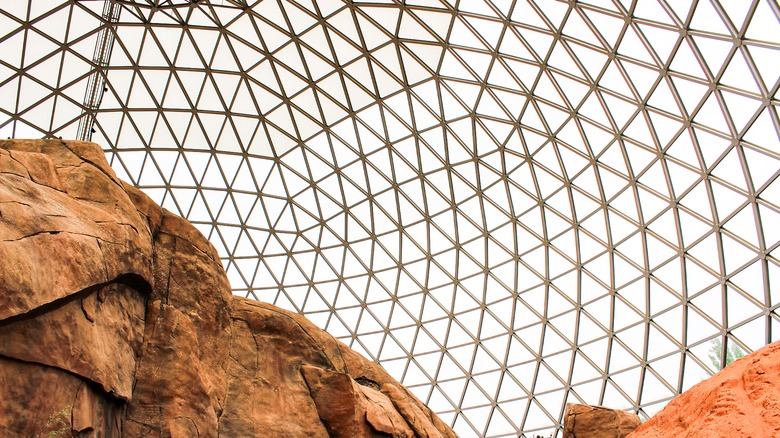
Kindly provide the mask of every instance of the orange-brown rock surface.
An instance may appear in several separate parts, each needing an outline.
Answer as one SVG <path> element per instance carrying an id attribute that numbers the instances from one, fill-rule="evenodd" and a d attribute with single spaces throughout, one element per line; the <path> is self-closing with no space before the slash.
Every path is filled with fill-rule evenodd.
<path id="1" fill-rule="evenodd" d="M 563 438 L 624 438 L 641 424 L 640 418 L 634 414 L 601 406 L 595 406 L 569 403 L 566 407 L 563 429 Z"/>
<path id="2" fill-rule="evenodd" d="M 712 377 L 697 384 L 673 400 L 664 408 L 629 436 L 630 438 L 693 437 L 780 437 L 780 342 L 775 342 L 760 349 L 751 354 L 732 363 Z"/>
<path id="3" fill-rule="evenodd" d="M 264 436 L 272 437 L 339 436 L 454 437 L 454 433 L 415 397 L 382 370 L 300 316 L 263 303 L 233 297 L 215 250 L 189 222 L 164 210 L 139 191 L 117 179 L 97 144 L 55 140 L 0 140 L 0 398 L 0 436 L 169 436 L 173 437 Z"/>

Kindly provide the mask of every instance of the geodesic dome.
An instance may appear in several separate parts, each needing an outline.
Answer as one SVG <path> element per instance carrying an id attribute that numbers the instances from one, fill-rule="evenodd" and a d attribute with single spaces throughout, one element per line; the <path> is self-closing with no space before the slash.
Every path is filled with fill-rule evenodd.
<path id="1" fill-rule="evenodd" d="M 4 137 L 54 137 L 90 139 L 103 145 L 115 171 L 165 207 L 191 220 L 218 248 L 235 293 L 298 311 L 390 372 L 464 437 L 557 434 L 566 401 L 601 404 L 651 415 L 674 396 L 716 371 L 730 360 L 780 338 L 780 273 L 777 248 L 780 240 L 780 121 L 777 114 L 780 79 L 780 8 L 773 0 L 577 0 L 370 0 L 359 2 L 336 0 L 145 0 L 70 1 L 30 0 L 3 3 L 0 15 L 0 134 Z"/>

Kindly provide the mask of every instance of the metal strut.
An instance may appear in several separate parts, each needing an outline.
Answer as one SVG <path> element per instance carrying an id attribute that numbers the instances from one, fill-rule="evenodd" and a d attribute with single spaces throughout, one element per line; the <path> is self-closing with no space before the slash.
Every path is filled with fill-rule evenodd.
<path id="1" fill-rule="evenodd" d="M 102 15 L 104 22 L 104 27 L 99 31 L 93 55 L 93 71 L 89 78 L 82 107 L 82 114 L 80 119 L 76 139 L 90 141 L 94 132 L 95 116 L 104 94 L 107 90 L 106 83 L 106 68 L 109 62 L 115 38 L 114 26 L 118 21 L 121 8 L 112 0 L 105 0 Z"/>

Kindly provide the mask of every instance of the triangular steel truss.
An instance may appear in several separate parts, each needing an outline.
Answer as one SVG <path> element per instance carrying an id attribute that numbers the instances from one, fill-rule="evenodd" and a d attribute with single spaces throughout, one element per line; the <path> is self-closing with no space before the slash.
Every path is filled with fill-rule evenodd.
<path id="1" fill-rule="evenodd" d="M 420 0 L 105 1 L 4 1 L 0 18 L 0 136 L 76 138 L 80 119 L 106 151 L 116 171 L 164 206 L 192 221 L 218 248 L 236 294 L 267 301 L 303 314 L 391 372 L 463 436 L 545 436 L 559 429 L 566 401 L 606 405 L 652 415 L 674 396 L 716 371 L 728 360 L 780 338 L 780 256 L 780 122 L 777 115 L 780 78 L 780 10 L 773 0 L 598 0 L 573 2 L 546 0 Z M 108 37 L 113 43 L 110 57 L 94 55 Z"/>

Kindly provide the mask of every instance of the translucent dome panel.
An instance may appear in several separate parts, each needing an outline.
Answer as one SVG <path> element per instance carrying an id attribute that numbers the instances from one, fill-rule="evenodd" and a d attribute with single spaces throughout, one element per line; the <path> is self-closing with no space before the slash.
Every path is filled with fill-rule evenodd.
<path id="1" fill-rule="evenodd" d="M 89 138 L 103 145 L 117 173 L 198 226 L 218 248 L 236 294 L 267 301 L 302 313 L 353 348 L 380 363 L 464 436 L 544 436 L 559 429 L 566 401 L 601 404 L 651 415 L 676 395 L 737 357 L 780 338 L 779 295 L 780 144 L 777 94 L 780 83 L 780 11 L 775 1 L 666 1 L 440 0 L 343 2 L 339 0 L 185 1 L 32 1 L 5 4 L 0 12 L 0 136 Z"/>

